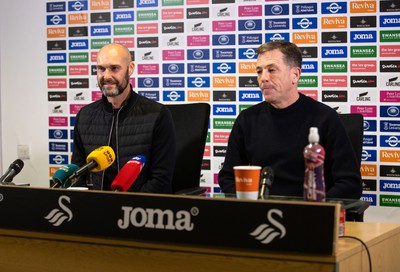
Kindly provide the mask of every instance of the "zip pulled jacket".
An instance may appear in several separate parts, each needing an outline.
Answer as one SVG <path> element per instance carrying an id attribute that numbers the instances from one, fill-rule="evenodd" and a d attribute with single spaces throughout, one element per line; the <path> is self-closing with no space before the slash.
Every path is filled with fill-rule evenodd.
<path id="1" fill-rule="evenodd" d="M 92 186 L 96 190 L 111 190 L 111 184 L 120 169 L 133 157 L 137 155 L 143 155 L 146 159 L 146 163 L 136 180 L 128 191 L 158 193 L 171 193 L 172 189 L 171 184 L 175 162 L 175 155 L 176 141 L 174 124 L 170 112 L 164 105 L 139 95 L 132 90 L 128 99 L 120 109 L 114 109 L 105 96 L 98 100 L 83 107 L 77 114 L 74 129 L 74 141 L 72 163 L 82 167 L 86 162 L 86 157 L 95 149 L 101 146 L 109 146 L 113 148 L 116 158 L 113 164 L 103 172 L 90 172 L 81 178 L 74 186 Z"/>

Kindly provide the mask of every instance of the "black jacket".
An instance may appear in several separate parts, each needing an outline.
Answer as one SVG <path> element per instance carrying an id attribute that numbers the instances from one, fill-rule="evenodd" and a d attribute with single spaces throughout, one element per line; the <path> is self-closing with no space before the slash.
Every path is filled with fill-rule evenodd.
<path id="1" fill-rule="evenodd" d="M 82 167 L 86 162 L 86 157 L 95 149 L 101 146 L 111 146 L 115 152 L 116 158 L 114 163 L 104 171 L 95 173 L 91 172 L 78 181 L 74 186 L 85 186 L 92 183 L 94 190 L 111 190 L 110 186 L 118 172 L 131 158 L 137 155 L 145 155 L 146 163 L 140 174 L 128 191 L 136 191 L 158 193 L 171 193 L 171 183 L 175 161 L 175 131 L 172 118 L 168 109 L 163 105 L 139 95 L 132 91 L 125 105 L 116 111 L 105 97 L 82 108 L 77 115 L 74 130 L 74 142 L 72 163 Z"/>

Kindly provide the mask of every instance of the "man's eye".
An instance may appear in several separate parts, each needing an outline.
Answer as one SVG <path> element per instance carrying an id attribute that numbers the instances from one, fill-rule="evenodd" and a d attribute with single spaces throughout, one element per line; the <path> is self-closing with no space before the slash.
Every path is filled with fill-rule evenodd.
<path id="1" fill-rule="evenodd" d="M 105 70 L 103 67 L 97 67 L 97 71 L 102 72 L 106 71 Z"/>

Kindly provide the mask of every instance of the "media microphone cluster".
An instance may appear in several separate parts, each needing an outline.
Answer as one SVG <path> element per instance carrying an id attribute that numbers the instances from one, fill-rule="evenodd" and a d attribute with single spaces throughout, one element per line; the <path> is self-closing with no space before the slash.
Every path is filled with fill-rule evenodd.
<path id="1" fill-rule="evenodd" d="M 102 146 L 92 151 L 86 158 L 86 164 L 80 167 L 74 164 L 63 165 L 56 171 L 52 178 L 52 184 L 51 188 L 68 188 L 73 187 L 76 182 L 84 175 L 89 172 L 98 172 L 103 171 L 112 165 L 115 160 L 115 153 L 110 146 Z M 111 189 L 114 191 L 119 191 L 124 192 L 128 191 L 139 175 L 145 164 L 146 160 L 144 156 L 139 155 L 134 157 L 125 164 L 114 179 L 111 185 Z"/>

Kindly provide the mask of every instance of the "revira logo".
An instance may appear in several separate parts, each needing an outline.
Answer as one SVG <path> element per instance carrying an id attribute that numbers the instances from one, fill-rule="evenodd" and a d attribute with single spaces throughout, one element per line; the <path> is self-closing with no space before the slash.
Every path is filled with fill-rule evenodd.
<path id="1" fill-rule="evenodd" d="M 136 228 L 159 229 L 186 231 L 191 232 L 194 228 L 194 224 L 191 217 L 199 215 L 199 209 L 196 207 L 192 207 L 190 211 L 183 210 L 179 210 L 175 212 L 169 209 L 163 210 L 159 209 L 136 207 L 122 206 L 123 217 L 117 220 L 117 224 L 120 229 L 127 229 L 131 225 Z"/>
<path id="2" fill-rule="evenodd" d="M 280 210 L 276 209 L 272 209 L 268 211 L 267 216 L 267 222 L 269 223 L 259 225 L 254 231 L 249 234 L 259 241 L 263 244 L 268 244 L 270 243 L 276 238 L 282 239 L 286 234 L 286 230 L 285 226 L 275 219 L 275 215 L 280 216 L 278 217 L 283 218 L 283 212 Z"/>
<path id="3" fill-rule="evenodd" d="M 56 208 L 52 210 L 49 214 L 44 217 L 50 223 L 54 226 L 58 227 L 59 226 L 67 220 L 67 222 L 71 221 L 73 217 L 72 211 L 67 207 L 65 202 L 70 203 L 71 203 L 70 197 L 63 195 L 59 197 L 58 204 L 60 208 L 60 209 Z"/>

